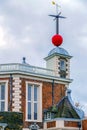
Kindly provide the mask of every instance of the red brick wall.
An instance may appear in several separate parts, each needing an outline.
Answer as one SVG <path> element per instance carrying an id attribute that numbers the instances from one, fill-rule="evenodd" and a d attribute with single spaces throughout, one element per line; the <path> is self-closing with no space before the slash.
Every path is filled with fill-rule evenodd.
<path id="1" fill-rule="evenodd" d="M 25 122 L 25 118 L 26 108 L 26 81 L 35 82 L 42 83 L 42 110 L 46 109 L 52 106 L 52 83 L 43 81 L 40 81 L 28 79 L 21 78 L 22 83 L 21 81 L 22 89 L 22 110 L 21 110 L 24 114 L 23 121 L 24 119 L 24 127 L 28 127 L 31 123 L 27 122 Z M 54 94 L 55 92 L 54 97 L 54 102 L 57 103 L 58 103 L 63 96 L 65 96 L 65 86 L 61 84 L 54 84 Z M 43 126 L 43 123 L 39 123 L 39 125 L 42 129 Z"/>
<path id="2" fill-rule="evenodd" d="M 27 118 L 25 117 L 26 109 L 26 81 L 35 82 L 42 83 L 42 112 L 45 108 L 46 109 L 52 106 L 52 83 L 48 82 L 42 81 L 33 80 L 25 78 L 20 78 L 21 82 L 20 86 L 21 85 L 22 85 L 21 90 L 22 91 L 21 94 L 22 98 L 21 99 L 22 102 L 21 107 L 23 109 L 19 110 L 22 111 L 24 113 L 23 117 L 24 125 L 25 129 L 27 126 L 28 128 L 31 123 L 24 120 Z M 59 84 L 54 83 L 54 102 L 55 104 L 59 102 L 62 97 L 65 96 L 65 85 Z M 9 83 L 10 78 L 0 78 L 0 80 L 8 80 L 8 95 L 10 95 L 10 81 Z M 40 126 L 41 129 L 43 127 L 43 123 L 39 122 L 38 121 L 38 125 Z M 10 96 L 8 96 L 8 103 L 9 105 L 10 97 Z"/>
<path id="3" fill-rule="evenodd" d="M 87 119 L 86 119 L 82 121 L 82 127 L 83 129 L 81 130 L 87 130 Z"/>
<path id="4" fill-rule="evenodd" d="M 43 109 L 46 109 L 52 106 L 52 83 L 43 82 L 42 92 L 43 96 L 42 94 L 43 98 L 42 96 L 43 102 Z M 54 104 L 57 104 L 60 100 L 61 98 L 65 96 L 65 86 L 61 84 L 54 84 Z"/>
<path id="5" fill-rule="evenodd" d="M 54 104 L 57 104 L 61 99 L 62 98 L 65 96 L 65 85 L 61 84 L 54 84 Z"/>
<path id="6" fill-rule="evenodd" d="M 54 122 L 47 122 L 47 128 L 57 127 L 56 126 L 56 121 L 52 121 Z"/>
<path id="7" fill-rule="evenodd" d="M 42 91 L 42 108 L 45 109 L 49 108 L 52 104 L 52 84 L 50 83 L 43 82 Z"/>
<path id="8" fill-rule="evenodd" d="M 67 127 L 78 127 L 78 122 L 70 121 L 64 121 L 64 126 Z"/>

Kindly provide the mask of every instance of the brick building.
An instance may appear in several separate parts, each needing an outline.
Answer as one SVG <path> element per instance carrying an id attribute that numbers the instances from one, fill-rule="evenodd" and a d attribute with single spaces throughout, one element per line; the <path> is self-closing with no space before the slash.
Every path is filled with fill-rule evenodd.
<path id="1" fill-rule="evenodd" d="M 28 65 L 24 57 L 22 63 L 1 64 L 0 65 L 0 111 L 6 111 L 23 112 L 23 130 L 28 130 L 30 125 L 33 123 L 37 123 L 39 125 L 40 129 L 65 130 L 78 130 L 80 126 L 81 127 L 80 129 L 86 130 L 85 126 L 84 125 L 86 122 L 86 118 L 84 121 L 84 112 L 81 110 L 75 107 L 72 101 L 70 94 L 69 85 L 72 81 L 72 79 L 70 79 L 70 59 L 72 58 L 66 50 L 60 47 L 55 48 L 49 52 L 48 56 L 44 58 L 46 62 L 46 68 L 44 68 Z"/>

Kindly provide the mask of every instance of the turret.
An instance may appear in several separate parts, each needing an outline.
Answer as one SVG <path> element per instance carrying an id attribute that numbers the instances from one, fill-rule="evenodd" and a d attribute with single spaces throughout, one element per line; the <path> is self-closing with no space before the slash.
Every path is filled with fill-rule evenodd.
<path id="1" fill-rule="evenodd" d="M 70 56 L 68 52 L 63 48 L 59 47 L 55 47 L 55 48 L 51 50 L 48 54 L 48 56 L 44 58 L 46 61 L 46 67 L 47 69 L 51 69 L 55 71 L 55 76 L 57 76 L 61 78 L 70 78 L 70 60 L 72 56 Z"/>

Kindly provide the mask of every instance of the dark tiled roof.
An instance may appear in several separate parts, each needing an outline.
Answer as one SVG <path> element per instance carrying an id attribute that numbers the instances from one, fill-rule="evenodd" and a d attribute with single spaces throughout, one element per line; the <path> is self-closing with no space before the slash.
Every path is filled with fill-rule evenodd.
<path id="1" fill-rule="evenodd" d="M 49 112 L 53 113 L 54 117 L 53 115 L 53 118 L 69 118 L 76 119 L 80 119 L 84 118 L 84 112 L 80 109 L 74 106 L 73 101 L 72 103 L 71 94 L 70 96 L 71 91 L 68 91 L 67 94 L 67 96 L 63 97 L 61 101 L 57 104 L 51 107 L 47 110 L 44 111 L 45 113 L 49 111 Z"/>
<path id="2" fill-rule="evenodd" d="M 55 116 L 58 117 L 69 118 L 73 118 L 80 119 L 79 115 L 77 113 L 71 104 L 68 99 L 68 96 L 64 97 L 60 103 L 56 106 L 58 110 L 58 111 Z"/>

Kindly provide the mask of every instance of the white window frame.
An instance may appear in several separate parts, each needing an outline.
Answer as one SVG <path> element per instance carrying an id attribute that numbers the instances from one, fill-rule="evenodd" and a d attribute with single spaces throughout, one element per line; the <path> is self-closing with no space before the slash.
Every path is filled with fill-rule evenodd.
<path id="1" fill-rule="evenodd" d="M 51 112 L 46 112 L 44 118 L 46 120 L 50 120 L 51 118 Z"/>
<path id="2" fill-rule="evenodd" d="M 66 71 L 66 61 L 64 59 L 60 59 L 60 70 Z M 61 62 L 63 61 L 64 62 L 64 67 L 63 68 L 61 67 Z M 61 69 L 62 68 L 62 69 Z"/>
<path id="3" fill-rule="evenodd" d="M 33 121 L 37 122 L 41 122 L 42 120 L 42 83 L 32 82 L 30 82 L 26 81 L 26 119 L 24 120 L 32 122 Z M 37 120 L 34 120 L 33 117 L 30 121 L 27 117 L 28 113 L 28 102 L 27 104 L 28 100 L 28 86 L 29 84 L 33 85 L 37 85 L 38 87 L 38 95 L 39 93 L 38 99 L 38 103 L 37 116 Z M 31 113 L 32 113 L 32 112 L 31 111 Z M 33 113 L 34 113 L 34 112 L 33 111 Z"/>
<path id="4" fill-rule="evenodd" d="M 3 111 L 8 111 L 8 80 L 0 80 L 0 84 L 5 84 L 5 110 Z"/>

